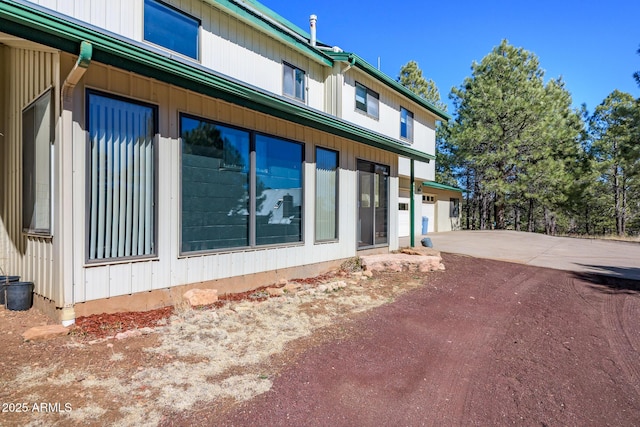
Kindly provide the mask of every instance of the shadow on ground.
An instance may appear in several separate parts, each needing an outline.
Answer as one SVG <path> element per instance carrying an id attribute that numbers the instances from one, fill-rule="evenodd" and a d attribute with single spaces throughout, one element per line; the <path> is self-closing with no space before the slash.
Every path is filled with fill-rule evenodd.
<path id="1" fill-rule="evenodd" d="M 630 279 L 626 277 L 640 277 L 640 268 L 632 267 L 619 267 L 582 264 L 577 264 L 598 271 L 596 272 L 573 272 L 574 277 L 589 283 L 596 285 L 594 288 L 607 293 L 625 293 L 636 294 L 640 293 L 640 280 Z"/>

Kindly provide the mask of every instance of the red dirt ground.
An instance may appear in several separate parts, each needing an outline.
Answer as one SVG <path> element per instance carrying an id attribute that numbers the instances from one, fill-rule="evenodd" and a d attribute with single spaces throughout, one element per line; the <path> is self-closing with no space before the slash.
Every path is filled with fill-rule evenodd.
<path id="1" fill-rule="evenodd" d="M 284 353 L 276 356 L 283 367 L 273 381 L 271 390 L 243 404 L 207 402 L 189 411 L 164 414 L 162 426 L 302 426 L 463 425 L 640 426 L 640 283 L 467 257 L 443 254 L 446 271 L 424 274 L 422 286 L 402 295 L 397 301 L 319 331 L 312 336 L 289 344 Z M 122 352 L 132 373 L 140 366 L 162 366 L 167 362 L 143 349 L 157 344 L 157 334 L 128 339 L 110 348 L 103 346 L 68 347 L 69 340 L 90 339 L 135 327 L 151 326 L 169 314 L 169 310 L 80 319 L 72 336 L 45 342 L 23 343 L 19 335 L 28 326 L 47 322 L 39 313 L 0 311 L 0 382 L 9 381 L 21 367 L 60 364 L 60 368 L 105 371 L 121 366 L 116 360 L 97 367 L 93 360 L 110 360 L 97 352 Z M 88 396 L 72 393 L 73 386 L 61 390 L 37 390 L 43 397 L 67 393 L 59 398 L 75 407 L 85 405 Z M 404 273 L 378 275 L 372 279 L 390 284 L 413 278 Z M 111 402 L 112 395 L 95 393 L 89 397 L 104 406 L 118 408 L 123 402 Z M 0 389 L 0 404 L 23 398 L 19 390 Z M 0 425 L 22 425 L 20 414 L 0 414 Z"/>
<path id="2" fill-rule="evenodd" d="M 640 426 L 640 283 L 623 281 L 514 264 L 443 254 L 447 272 L 425 276 L 426 285 L 402 296 L 398 301 L 380 308 L 351 325 L 355 331 L 349 338 L 328 342 L 303 354 L 275 380 L 271 390 L 221 416 L 213 411 L 200 411 L 196 414 L 182 414 L 167 421 L 166 425 L 291 426 L 376 426 L 532 425 L 553 426 Z"/>

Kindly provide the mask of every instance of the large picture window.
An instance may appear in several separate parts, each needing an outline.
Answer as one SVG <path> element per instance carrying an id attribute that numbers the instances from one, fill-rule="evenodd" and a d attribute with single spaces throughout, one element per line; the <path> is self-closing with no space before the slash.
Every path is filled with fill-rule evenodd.
<path id="1" fill-rule="evenodd" d="M 181 252 L 185 253 L 298 242 L 302 241 L 302 186 L 303 144 L 226 126 L 187 115 L 181 115 L 182 161 L 182 223 Z"/>
<path id="2" fill-rule="evenodd" d="M 51 160 L 52 128 L 51 91 L 50 89 L 23 110 L 22 116 L 23 170 L 23 181 L 22 185 L 23 195 L 23 229 L 28 232 L 33 233 L 49 234 L 51 227 L 51 201 L 50 196 L 51 190 L 50 185 L 51 173 L 50 164 Z"/>
<path id="3" fill-rule="evenodd" d="M 144 40 L 148 41 L 194 59 L 198 59 L 198 36 L 200 21 L 168 5 L 156 0 L 144 0 Z"/>
<path id="4" fill-rule="evenodd" d="M 316 147 L 316 214 L 315 218 L 316 222 L 316 241 L 324 241 L 337 239 L 338 197 L 338 153 L 332 150 Z"/>
<path id="5" fill-rule="evenodd" d="M 88 183 L 89 219 L 88 259 L 93 260 L 150 255 L 155 254 L 155 154 L 154 139 L 157 127 L 155 107 L 114 98 L 88 91 L 89 163 Z"/>
<path id="6" fill-rule="evenodd" d="M 207 121 L 186 116 L 181 116 L 182 157 L 182 252 L 249 246 L 249 150 L 250 136 L 248 132 L 211 123 Z"/>
<path id="7" fill-rule="evenodd" d="M 302 202 L 302 174 L 303 146 L 297 143 L 263 135 L 256 135 L 256 245 L 276 244 L 302 241 Z"/>

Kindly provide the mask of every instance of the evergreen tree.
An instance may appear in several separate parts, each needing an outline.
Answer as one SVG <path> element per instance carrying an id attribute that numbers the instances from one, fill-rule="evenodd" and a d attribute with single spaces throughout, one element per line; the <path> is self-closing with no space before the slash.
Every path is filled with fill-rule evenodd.
<path id="1" fill-rule="evenodd" d="M 632 214 L 629 204 L 629 191 L 634 188 L 640 173 L 638 162 L 637 122 L 636 118 L 638 105 L 630 94 L 614 90 L 595 110 L 590 119 L 591 149 L 594 157 L 597 162 L 596 166 L 607 189 L 607 193 L 613 198 L 613 216 L 615 220 L 616 233 L 621 236 L 625 234 L 627 222 Z"/>
<path id="2" fill-rule="evenodd" d="M 541 209 L 545 216 L 545 230 L 554 234 L 556 221 L 554 212 L 566 199 L 566 191 L 571 181 L 567 172 L 567 158 L 577 151 L 577 138 L 581 127 L 579 115 L 571 110 L 571 99 L 561 80 L 551 80 L 546 86 L 543 80 L 544 74 L 535 55 L 521 48 L 513 47 L 504 40 L 479 63 L 472 63 L 472 76 L 466 79 L 461 87 L 452 89 L 452 96 L 458 115 L 450 130 L 450 142 L 457 157 L 465 166 L 467 190 L 473 195 L 470 211 L 476 210 L 480 228 L 494 227 L 503 229 L 510 225 L 520 229 L 521 213 L 527 211 L 529 231 L 535 231 L 535 216 Z M 508 212 L 513 212 L 513 216 L 508 218 Z"/>
<path id="3" fill-rule="evenodd" d="M 400 68 L 400 74 L 397 79 L 398 82 L 422 98 L 430 102 L 435 106 L 444 111 L 447 109 L 447 105 L 441 102 L 440 94 L 435 82 L 431 79 L 428 80 L 423 77 L 422 71 L 416 62 L 412 60 Z"/>

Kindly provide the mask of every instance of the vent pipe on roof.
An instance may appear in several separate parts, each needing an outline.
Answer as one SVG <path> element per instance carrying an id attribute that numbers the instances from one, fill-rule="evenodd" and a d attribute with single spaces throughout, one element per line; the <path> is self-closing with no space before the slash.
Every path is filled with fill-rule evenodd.
<path id="1" fill-rule="evenodd" d="M 310 18 L 310 42 L 311 46 L 316 46 L 316 28 L 317 16 L 315 15 L 311 15 Z"/>

